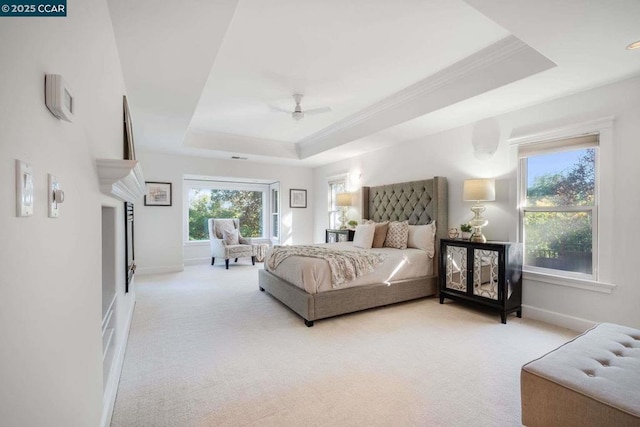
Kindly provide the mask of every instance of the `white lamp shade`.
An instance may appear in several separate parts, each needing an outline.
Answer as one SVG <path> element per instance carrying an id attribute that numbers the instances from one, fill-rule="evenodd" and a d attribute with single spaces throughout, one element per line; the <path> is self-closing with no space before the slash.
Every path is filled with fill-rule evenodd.
<path id="1" fill-rule="evenodd" d="M 463 194 L 463 201 L 495 201 L 495 179 L 474 179 L 464 181 Z"/>
<path id="2" fill-rule="evenodd" d="M 349 193 L 340 193 L 336 195 L 336 206 L 343 207 L 347 206 L 351 206 L 351 194 Z"/>

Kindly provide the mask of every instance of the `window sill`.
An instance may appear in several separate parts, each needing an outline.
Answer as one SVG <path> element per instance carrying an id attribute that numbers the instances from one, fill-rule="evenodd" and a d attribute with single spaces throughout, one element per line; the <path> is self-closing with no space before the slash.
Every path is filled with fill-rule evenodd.
<path id="1" fill-rule="evenodd" d="M 198 241 L 188 241 L 184 242 L 184 245 L 187 246 L 209 246 L 209 240 L 200 240 Z"/>
<path id="2" fill-rule="evenodd" d="M 523 271 L 523 279 L 534 282 L 545 284 L 569 287 L 602 293 L 611 294 L 616 287 L 616 285 L 597 281 L 588 280 L 557 276 L 543 273 L 528 271 Z"/>

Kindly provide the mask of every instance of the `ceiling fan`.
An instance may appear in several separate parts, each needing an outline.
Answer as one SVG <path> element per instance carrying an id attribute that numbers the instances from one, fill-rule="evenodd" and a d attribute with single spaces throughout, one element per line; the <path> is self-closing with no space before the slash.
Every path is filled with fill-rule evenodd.
<path id="1" fill-rule="evenodd" d="M 288 110 L 272 106 L 270 107 L 271 111 L 284 113 L 291 114 L 291 116 L 294 120 L 299 121 L 303 119 L 307 115 L 311 115 L 330 112 L 332 108 L 326 107 L 315 108 L 303 111 L 301 105 L 301 101 L 304 95 L 298 94 L 294 94 L 293 97 L 296 105 L 293 111 Z"/>

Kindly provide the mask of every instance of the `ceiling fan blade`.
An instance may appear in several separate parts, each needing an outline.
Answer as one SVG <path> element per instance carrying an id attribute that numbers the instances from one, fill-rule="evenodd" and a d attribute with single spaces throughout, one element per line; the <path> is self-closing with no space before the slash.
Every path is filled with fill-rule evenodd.
<path id="1" fill-rule="evenodd" d="M 269 105 L 269 110 L 272 112 L 279 112 L 289 114 L 291 114 L 291 112 L 292 111 L 281 108 Z"/>
<path id="2" fill-rule="evenodd" d="M 311 115 L 324 113 L 332 111 L 330 107 L 319 107 L 321 108 L 316 108 L 312 109 L 304 110 L 305 115 Z"/>

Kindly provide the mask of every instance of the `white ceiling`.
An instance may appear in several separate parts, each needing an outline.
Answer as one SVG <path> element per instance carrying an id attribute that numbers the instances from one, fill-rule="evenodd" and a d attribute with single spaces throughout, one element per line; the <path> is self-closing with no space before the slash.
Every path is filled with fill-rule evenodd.
<path id="1" fill-rule="evenodd" d="M 317 165 L 420 137 L 542 101 L 616 81 L 640 73 L 640 51 L 626 51 L 624 46 L 640 38 L 640 3 L 636 0 L 595 1 L 583 0 L 464 0 L 322 0 L 222 0 L 144 1 L 108 0 L 133 117 L 136 145 L 161 151 L 227 158 L 237 155 L 264 162 Z M 293 93 L 303 93 L 302 109 L 330 106 L 333 111 L 295 121 L 289 115 L 270 111 L 270 106 L 293 110 Z"/>

